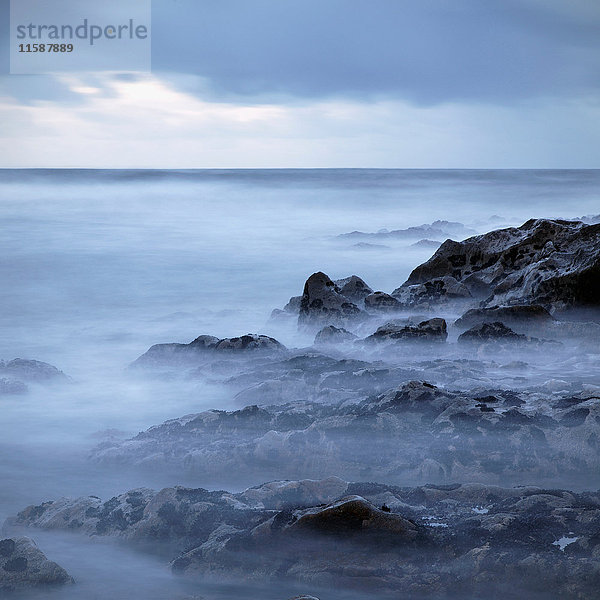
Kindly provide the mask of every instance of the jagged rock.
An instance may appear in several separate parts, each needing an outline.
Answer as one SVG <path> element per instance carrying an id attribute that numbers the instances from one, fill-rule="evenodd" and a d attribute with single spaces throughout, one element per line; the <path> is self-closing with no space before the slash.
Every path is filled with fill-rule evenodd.
<path id="1" fill-rule="evenodd" d="M 508 306 L 470 309 L 457 320 L 455 321 L 454 325 L 460 328 L 468 328 L 485 323 L 501 322 L 506 325 L 511 327 L 516 326 L 541 326 L 554 323 L 555 320 L 545 308 L 539 305 L 519 305 L 515 306 Z"/>
<path id="2" fill-rule="evenodd" d="M 353 276 L 333 281 L 339 289 L 339 293 L 350 301 L 358 306 L 360 306 L 367 296 L 374 291 L 359 277 L 355 275 L 351 275 Z"/>
<path id="3" fill-rule="evenodd" d="M 400 302 L 392 296 L 386 293 L 378 291 L 369 295 L 364 298 L 364 305 L 366 310 L 374 312 L 391 312 L 399 310 L 401 306 Z"/>
<path id="4" fill-rule="evenodd" d="M 283 310 L 286 312 L 297 315 L 299 313 L 301 304 L 302 296 L 295 296 L 291 297 L 287 304 L 284 306 Z"/>
<path id="5" fill-rule="evenodd" d="M 459 336 L 458 342 L 485 342 L 497 340 L 517 342 L 522 342 L 527 341 L 527 336 L 515 333 L 514 331 L 500 322 L 485 322 L 471 328 Z"/>
<path id="6" fill-rule="evenodd" d="M 443 243 L 440 241 L 433 240 L 427 239 L 423 239 L 410 245 L 412 246 L 410 247 L 423 248 L 439 248 L 439 246 Z"/>
<path id="7" fill-rule="evenodd" d="M 4 593 L 15 592 L 32 588 L 55 586 L 74 582 L 65 570 L 54 562 L 48 560 L 44 554 L 37 547 L 34 541 L 26 537 L 0 539 L 0 592 Z"/>
<path id="8" fill-rule="evenodd" d="M 206 335 L 201 335 L 188 344 L 172 343 L 155 345 L 133 362 L 131 367 L 150 367 L 166 365 L 187 366 L 196 364 L 201 360 L 214 353 L 227 353 L 231 354 L 245 352 L 277 353 L 285 351 L 285 347 L 272 337 L 256 334 L 249 334 L 238 337 L 221 339 L 214 336 Z"/>
<path id="9" fill-rule="evenodd" d="M 317 334 L 314 341 L 314 345 L 320 345 L 337 344 L 351 342 L 357 339 L 355 335 L 345 329 L 336 327 L 332 325 L 329 325 L 320 330 Z"/>
<path id="10" fill-rule="evenodd" d="M 474 297 L 484 299 L 486 306 L 518 304 L 539 304 L 549 309 L 560 310 L 576 307 L 594 307 L 600 305 L 600 224 L 590 225 L 575 221 L 532 219 L 519 227 L 503 229 L 470 238 L 462 242 L 447 240 L 437 251 L 430 260 L 416 268 L 402 287 L 392 295 L 399 297 L 404 289 L 433 282 L 450 275 L 468 289 Z"/>
<path id="11" fill-rule="evenodd" d="M 358 231 L 354 231 L 349 233 L 340 234 L 338 238 L 363 239 L 396 239 L 401 240 L 428 237 L 436 237 L 445 238 L 449 236 L 454 236 L 463 237 L 474 234 L 474 230 L 466 227 L 462 223 L 437 220 L 430 224 L 425 224 L 418 226 L 409 227 L 405 229 L 394 230 L 388 231 L 386 228 L 375 233 L 370 233 Z"/>
<path id="12" fill-rule="evenodd" d="M 345 326 L 350 322 L 362 320 L 365 315 L 361 309 L 342 295 L 339 287 L 325 273 L 319 272 L 310 276 L 305 283 L 298 320 L 299 326 L 306 328 L 319 328 L 324 325 Z"/>
<path id="13" fill-rule="evenodd" d="M 269 336 L 254 334 L 248 334 L 240 337 L 226 338 L 218 342 L 215 347 L 215 351 L 253 351 L 257 350 L 268 351 L 273 351 L 277 352 L 285 350 L 285 347 L 275 339 Z"/>
<path id="14" fill-rule="evenodd" d="M 18 381 L 27 382 L 41 382 L 67 380 L 66 375 L 61 371 L 52 365 L 41 361 L 16 358 L 10 361 L 0 361 L 0 377 L 4 376 Z"/>
<path id="15" fill-rule="evenodd" d="M 399 302 L 402 308 L 433 308 L 440 304 L 450 301 L 461 302 L 466 302 L 472 300 L 472 294 L 468 287 L 463 284 L 453 277 L 447 275 L 442 277 L 433 279 L 416 284 L 405 284 L 401 287 L 393 291 L 392 294 Z"/>
<path id="16" fill-rule="evenodd" d="M 420 322 L 417 326 L 400 326 L 393 323 L 387 323 L 377 329 L 374 334 L 364 339 L 368 342 L 413 341 L 436 342 L 444 342 L 447 338 L 447 328 L 445 320 L 440 318 L 435 318 Z"/>
<path id="17" fill-rule="evenodd" d="M 26 510 L 10 521 L 25 526 L 47 528 L 46 513 L 51 512 L 57 528 L 97 535 L 109 535 L 136 542 L 140 548 L 171 553 L 173 570 L 178 573 L 205 576 L 226 575 L 229 580 L 275 582 L 285 579 L 362 591 L 366 594 L 421 592 L 431 597 L 445 597 L 460 590 L 463 597 L 506 597 L 506 576 L 511 575 L 511 597 L 547 597 L 550 588 L 555 598 L 597 599 L 597 568 L 600 555 L 600 493 L 522 486 L 512 488 L 478 484 L 431 484 L 414 487 L 398 487 L 388 484 L 360 482 L 348 483 L 334 478 L 323 481 L 273 482 L 239 493 L 177 487 L 141 494 L 135 489 L 85 512 L 82 521 L 72 521 L 73 508 L 67 501 L 57 506 L 52 501 Z M 272 509 L 265 509 L 263 499 L 277 500 Z M 0 544 L 0 560 L 6 560 L 2 553 L 13 550 Z M 132 520 L 130 501 L 139 517 Z M 307 496 L 297 491 L 311 491 Z"/>
<path id="18" fill-rule="evenodd" d="M 232 481 L 250 477 L 263 480 L 288 478 L 319 479 L 333 472 L 346 479 L 358 479 L 365 473 L 382 480 L 431 481 L 445 482 L 460 479 L 488 483 L 529 481 L 547 482 L 558 476 L 563 481 L 599 482 L 600 408 L 594 389 L 573 397 L 565 383 L 557 390 L 514 391 L 493 389 L 471 392 L 455 392 L 421 381 L 412 381 L 360 400 L 344 398 L 330 404 L 295 400 L 286 405 L 263 407 L 251 406 L 239 411 L 209 411 L 166 422 L 139 434 L 132 439 L 107 441 L 95 450 L 92 459 L 108 465 L 167 466 L 170 470 L 191 473 L 199 477 L 230 477 Z M 467 361 L 474 372 L 484 364 L 479 361 Z M 439 365 L 443 372 L 453 367 L 448 360 Z"/>

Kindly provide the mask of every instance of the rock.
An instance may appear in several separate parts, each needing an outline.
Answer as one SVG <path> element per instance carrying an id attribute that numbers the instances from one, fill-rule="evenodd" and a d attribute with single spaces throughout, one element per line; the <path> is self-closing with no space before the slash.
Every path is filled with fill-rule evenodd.
<path id="1" fill-rule="evenodd" d="M 401 287 L 393 291 L 392 295 L 399 301 L 401 308 L 411 309 L 412 308 L 433 308 L 448 301 L 465 302 L 472 300 L 472 294 L 469 288 L 451 276 L 444 276 L 415 284 L 405 284 Z"/>
<path id="2" fill-rule="evenodd" d="M 444 342 L 447 338 L 447 328 L 445 320 L 440 318 L 435 318 L 420 322 L 417 326 L 401 326 L 390 323 L 385 324 L 377 329 L 375 333 L 365 339 L 366 342 L 414 341 L 431 342 Z"/>
<path id="3" fill-rule="evenodd" d="M 510 306 L 470 309 L 457 320 L 455 321 L 454 325 L 460 328 L 468 328 L 485 323 L 501 322 L 510 327 L 538 327 L 554 323 L 555 320 L 545 308 L 539 305 L 518 305 L 514 306 Z"/>
<path id="4" fill-rule="evenodd" d="M 54 562 L 48 560 L 44 554 L 40 551 L 32 540 L 27 537 L 0 539 L 0 592 L 7 593 L 35 588 L 62 585 L 74 582 L 65 570 Z"/>
<path id="5" fill-rule="evenodd" d="M 414 540 L 417 536 L 417 528 L 415 524 L 400 516 L 377 508 L 363 498 L 357 495 L 353 495 L 339 500 L 323 507 L 310 508 L 297 513 L 292 523 L 287 526 L 287 530 L 291 533 L 303 533 L 322 534 L 346 537 L 355 533 L 375 535 L 380 539 L 387 536 L 392 536 L 396 539 Z"/>
<path id="6" fill-rule="evenodd" d="M 302 595 L 296 596 L 292 598 L 288 599 L 291 600 L 318 600 L 320 599 L 316 597 L 311 595 L 303 594 Z"/>
<path id="7" fill-rule="evenodd" d="M 240 337 L 222 339 L 215 345 L 215 350 L 220 352 L 227 351 L 259 351 L 280 352 L 285 350 L 285 347 L 275 339 L 269 336 L 254 334 L 248 334 Z"/>
<path id="8" fill-rule="evenodd" d="M 430 224 L 425 224 L 404 229 L 392 230 L 383 229 L 375 233 L 368 233 L 359 231 L 355 231 L 348 233 L 340 234 L 338 238 L 363 239 L 384 239 L 396 240 L 417 239 L 425 237 L 436 237 L 445 238 L 449 236 L 456 236 L 463 237 L 474 234 L 475 230 L 465 227 L 462 223 L 437 220 Z"/>
<path id="9" fill-rule="evenodd" d="M 4 395 L 23 394 L 27 392 L 28 388 L 23 382 L 19 381 L 12 380 L 4 378 L 0 378 L 0 395 Z"/>
<path id="10" fill-rule="evenodd" d="M 410 245 L 412 246 L 410 247 L 421 248 L 439 248 L 439 246 L 443 243 L 440 241 L 433 240 L 427 239 L 423 239 Z"/>
<path id="11" fill-rule="evenodd" d="M 290 299 L 283 309 L 285 312 L 297 315 L 299 313 L 301 304 L 302 296 L 295 296 L 290 298 Z"/>
<path id="12" fill-rule="evenodd" d="M 471 328 L 459 336 L 458 342 L 485 342 L 498 340 L 516 342 L 522 342 L 527 341 L 527 336 L 515 333 L 514 331 L 500 322 L 485 322 Z"/>
<path id="13" fill-rule="evenodd" d="M 0 361 L 0 377 L 4 376 L 16 380 L 26 382 L 42 382 L 67 380 L 67 376 L 61 371 L 52 365 L 41 361 L 16 358 L 10 361 Z"/>
<path id="14" fill-rule="evenodd" d="M 332 325 L 329 325 L 320 330 L 317 334 L 314 341 L 314 345 L 320 345 L 341 344 L 354 341 L 358 337 L 345 329 L 336 327 Z"/>
<path id="15" fill-rule="evenodd" d="M 174 343 L 155 345 L 133 362 L 131 367 L 184 366 L 193 366 L 206 359 L 215 353 L 224 353 L 235 354 L 253 352 L 265 354 L 284 352 L 285 348 L 282 344 L 272 337 L 256 334 L 249 334 L 239 337 L 220 339 L 214 336 L 206 335 L 201 335 L 188 344 Z"/>
<path id="16" fill-rule="evenodd" d="M 351 275 L 353 276 L 333 281 L 339 289 L 339 293 L 350 301 L 358 306 L 360 306 L 366 297 L 374 291 L 359 277 L 355 275 Z"/>
<path id="17" fill-rule="evenodd" d="M 517 228 L 508 228 L 469 238 L 462 242 L 446 240 L 430 260 L 415 269 L 404 284 L 392 294 L 398 298 L 405 289 L 451 277 L 467 288 L 474 297 L 484 300 L 486 306 L 539 304 L 550 310 L 561 310 L 579 307 L 595 307 L 600 305 L 600 224 L 589 225 L 576 221 L 533 219 Z"/>
<path id="18" fill-rule="evenodd" d="M 325 273 L 319 272 L 310 276 L 306 281 L 302 298 L 298 321 L 300 327 L 311 329 L 319 328 L 324 325 L 345 326 L 349 323 L 364 319 L 364 312 L 356 305 L 341 294 L 341 290 Z"/>
<path id="19" fill-rule="evenodd" d="M 367 311 L 376 312 L 389 312 L 398 311 L 401 307 L 400 302 L 392 296 L 384 292 L 378 291 L 369 295 L 364 298 L 364 306 Z"/>

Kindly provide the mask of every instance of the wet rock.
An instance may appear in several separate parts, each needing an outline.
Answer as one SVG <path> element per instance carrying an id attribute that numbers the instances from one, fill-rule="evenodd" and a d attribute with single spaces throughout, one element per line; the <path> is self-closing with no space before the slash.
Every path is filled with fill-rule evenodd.
<path id="1" fill-rule="evenodd" d="M 484 300 L 486 306 L 538 304 L 555 311 L 578 307 L 600 306 L 600 225 L 587 225 L 581 222 L 543 219 L 532 219 L 520 227 L 503 229 L 470 238 L 462 242 L 447 240 L 437 251 L 430 260 L 416 268 L 402 287 L 392 294 L 397 297 L 413 286 L 431 284 L 445 277 L 453 277 L 475 297 Z"/>
<path id="2" fill-rule="evenodd" d="M 265 354 L 284 352 L 286 348 L 275 339 L 268 336 L 256 334 L 248 334 L 239 337 L 220 339 L 214 336 L 206 335 L 201 335 L 188 344 L 174 343 L 155 345 L 133 362 L 132 367 L 144 367 L 148 368 L 164 366 L 180 366 L 187 367 L 195 365 L 206 360 L 217 353 L 224 353 L 234 354 L 253 352 Z"/>
<path id="3" fill-rule="evenodd" d="M 351 275 L 353 276 L 333 281 L 339 289 L 340 294 L 358 306 L 361 306 L 366 297 L 374 291 L 361 278 L 355 275 Z"/>
<path id="4" fill-rule="evenodd" d="M 0 539 L 0 592 L 8 593 L 35 588 L 42 588 L 73 583 L 73 580 L 63 568 L 51 561 L 40 551 L 32 540 L 26 537 Z"/>
<path id="5" fill-rule="evenodd" d="M 401 326 L 390 323 L 384 325 L 378 328 L 375 333 L 365 339 L 366 342 L 395 342 L 402 341 L 445 342 L 447 338 L 447 328 L 445 320 L 440 318 L 435 318 L 420 322 L 417 326 Z"/>
<path id="6" fill-rule="evenodd" d="M 357 339 L 355 335 L 345 329 L 336 327 L 332 325 L 329 325 L 320 330 L 315 337 L 314 344 L 319 345 L 341 344 L 351 342 Z"/>
<path id="7" fill-rule="evenodd" d="M 515 333 L 514 331 L 500 322 L 486 322 L 475 326 L 460 335 L 458 339 L 459 343 L 474 342 L 486 342 L 498 340 L 516 342 L 523 342 L 527 340 L 527 336 Z"/>
<path id="8" fill-rule="evenodd" d="M 472 293 L 469 288 L 452 276 L 447 275 L 442 277 L 436 278 L 415 284 L 405 284 L 401 287 L 393 291 L 392 294 L 399 302 L 402 308 L 409 309 L 417 308 L 422 309 L 428 308 L 433 309 L 441 304 L 451 301 L 458 302 L 470 302 L 472 299 Z"/>
<path id="9" fill-rule="evenodd" d="M 325 325 L 333 325 L 339 327 L 344 327 L 350 323 L 359 321 L 365 318 L 365 314 L 360 308 L 341 293 L 341 289 L 325 273 L 319 272 L 310 276 L 306 281 L 302 298 L 298 321 L 300 327 L 311 329 L 320 328 Z"/>
<path id="10" fill-rule="evenodd" d="M 364 300 L 365 310 L 372 312 L 391 312 L 399 310 L 401 306 L 397 299 L 386 293 L 379 291 L 371 294 L 365 297 Z"/>
<path id="11" fill-rule="evenodd" d="M 511 306 L 470 309 L 453 324 L 457 327 L 465 329 L 486 323 L 501 322 L 510 327 L 537 327 L 552 324 L 555 320 L 545 308 L 539 305 L 519 305 L 515 306 Z"/>
<path id="12" fill-rule="evenodd" d="M 215 346 L 215 350 L 220 352 L 227 351 L 261 351 L 280 352 L 285 350 L 285 347 L 275 339 L 269 336 L 254 334 L 248 334 L 243 336 L 231 338 L 226 338 L 219 341 Z"/>

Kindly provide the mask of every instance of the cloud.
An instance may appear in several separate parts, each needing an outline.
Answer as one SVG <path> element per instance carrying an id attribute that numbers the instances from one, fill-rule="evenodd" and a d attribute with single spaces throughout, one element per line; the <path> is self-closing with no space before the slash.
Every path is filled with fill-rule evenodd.
<path id="1" fill-rule="evenodd" d="M 76 104 L 42 101 L 26 105 L 9 98 L 0 103 L 0 151 L 5 158 L 3 166 L 84 167 L 121 168 L 135 167 L 174 168 L 363 167 L 446 167 L 451 168 L 598 167 L 595 150 L 600 139 L 600 104 L 594 99 L 523 103 L 518 109 L 480 104 L 449 103 L 433 106 L 418 106 L 395 98 L 370 102 L 347 99 L 315 99 L 289 104 L 236 104 L 203 100 L 172 86 L 157 76 L 124 78 L 108 75 L 95 77 L 60 76 L 60 83 L 82 99 Z"/>
<path id="2" fill-rule="evenodd" d="M 246 0 L 164 1 L 153 4 L 153 70 L 194 74 L 206 79 L 213 93 L 223 97 L 282 95 L 309 98 L 335 96 L 362 98 L 392 96 L 423 105 L 452 101 L 477 101 L 507 103 L 540 96 L 572 96 L 598 89 L 600 61 L 600 12 L 591 1 L 580 0 L 570 3 L 536 0 L 485 2 L 478 0 L 425 0 L 418 2 L 403 0 Z"/>

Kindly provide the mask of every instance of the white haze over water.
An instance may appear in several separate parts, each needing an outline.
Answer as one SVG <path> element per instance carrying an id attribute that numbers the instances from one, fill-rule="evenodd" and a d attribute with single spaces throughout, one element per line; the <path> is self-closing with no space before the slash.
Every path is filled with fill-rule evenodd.
<path id="1" fill-rule="evenodd" d="M 320 269 L 335 279 L 357 273 L 374 289 L 390 292 L 404 282 L 413 268 L 430 257 L 434 250 L 409 247 L 412 242 L 373 241 L 389 248 L 353 248 L 354 240 L 334 237 L 355 230 L 401 229 L 441 219 L 461 222 L 481 233 L 504 225 L 519 225 L 531 217 L 574 217 L 600 213 L 600 171 L 275 170 L 205 171 L 23 171 L 0 170 L 0 276 L 3 284 L 0 299 L 0 359 L 25 358 L 50 362 L 72 378 L 70 385 L 44 387 L 32 385 L 28 395 L 0 397 L 2 412 L 0 423 L 0 520 L 29 504 L 67 495 L 98 495 L 106 498 L 138 486 L 156 487 L 179 484 L 213 487 L 220 482 L 171 480 L 169 473 L 145 474 L 111 471 L 87 464 L 84 458 L 98 440 L 93 433 L 112 428 L 131 435 L 167 419 L 210 408 L 231 408 L 235 405 L 222 389 L 195 382 L 145 380 L 130 377 L 124 369 L 153 343 L 188 342 L 203 333 L 224 337 L 252 332 L 272 334 L 289 347 L 311 343 L 292 331 L 277 331 L 267 323 L 270 312 L 301 292 L 308 275 Z M 56 551 L 50 558 L 61 563 L 61 538 L 47 538 Z"/>

